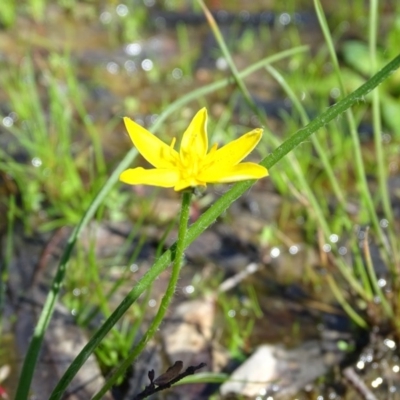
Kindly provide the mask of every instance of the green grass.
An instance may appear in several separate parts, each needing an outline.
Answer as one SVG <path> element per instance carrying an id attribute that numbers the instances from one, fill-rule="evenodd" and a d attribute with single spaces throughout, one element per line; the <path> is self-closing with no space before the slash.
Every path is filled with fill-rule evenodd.
<path id="1" fill-rule="evenodd" d="M 159 115 L 150 130 L 164 138 L 182 134 L 194 109 L 207 105 L 211 115 L 209 128 L 211 140 L 225 143 L 257 124 L 265 128 L 264 138 L 258 149 L 264 159 L 263 164 L 271 169 L 271 180 L 277 192 L 297 206 L 284 205 L 281 217 L 271 226 L 266 226 L 260 241 L 286 247 L 282 237 L 288 224 L 299 217 L 305 218 L 301 233 L 306 247 L 321 250 L 328 242 L 331 247 L 327 258 L 321 257 L 321 267 L 327 272 L 322 284 L 330 287 L 335 297 L 355 323 L 367 329 L 374 324 L 390 324 L 398 336 L 400 331 L 397 323 L 399 252 L 395 222 L 386 185 L 390 173 L 387 158 L 398 164 L 398 155 L 394 149 L 400 145 L 399 114 L 400 75 L 397 61 L 380 78 L 386 81 L 369 95 L 367 87 L 354 95 L 353 91 L 398 55 L 400 24 L 395 20 L 382 37 L 377 34 L 381 26 L 378 2 L 371 0 L 368 13 L 360 1 L 343 5 L 332 18 L 341 21 L 352 15 L 354 7 L 363 12 L 361 20 L 352 22 L 360 25 L 360 38 L 351 42 L 345 41 L 346 29 L 344 25 L 331 32 L 319 2 L 313 1 L 325 38 L 313 53 L 307 51 L 301 27 L 293 25 L 280 35 L 286 40 L 273 44 L 269 32 L 261 30 L 260 35 L 270 47 L 258 46 L 259 37 L 249 29 L 236 43 L 226 42 L 211 17 L 209 23 L 229 67 L 229 72 L 216 72 L 209 84 L 198 85 L 192 76 L 196 53 L 190 42 L 191 29 L 181 24 L 175 30 L 180 53 L 190 55 L 167 66 L 157 64 L 150 75 L 143 75 L 155 101 L 142 105 L 142 90 L 131 75 L 122 76 L 133 90 L 123 100 L 105 125 L 90 117 L 91 86 L 112 87 L 118 80 L 103 83 L 101 71 L 87 82 L 81 79 L 70 49 L 60 52 L 41 44 L 49 53 L 45 63 L 38 64 L 34 44 L 21 63 L 0 66 L 0 81 L 10 109 L 19 116 L 7 130 L 7 148 L 0 148 L 0 172 L 10 177 L 18 189 L 18 202 L 11 193 L 4 202 L 8 212 L 8 249 L 6 263 L 10 260 L 12 229 L 15 219 L 23 220 L 26 232 L 49 231 L 64 226 L 75 227 L 66 247 L 31 345 L 18 393 L 21 400 L 26 398 L 36 359 L 55 304 L 59 296 L 75 314 L 78 324 L 91 331 L 91 339 L 61 381 L 52 398 L 57 399 L 88 356 L 95 351 L 104 372 L 115 371 L 103 391 L 114 381 L 121 380 L 125 369 L 140 353 L 155 332 L 156 324 L 137 348 L 131 348 L 138 330 L 146 325 L 147 302 L 153 282 L 175 259 L 176 246 L 162 253 L 162 246 L 175 221 L 166 226 L 153 267 L 132 287 L 124 300 L 116 306 L 112 299 L 130 278 L 129 265 L 134 262 L 147 238 L 141 231 L 152 222 L 143 203 L 134 193 L 116 184 L 119 173 L 134 162 L 137 154 L 133 148 L 124 158 L 107 158 L 103 136 L 109 134 L 125 139 L 120 123 L 122 115 L 139 116 L 147 111 Z M 127 209 L 134 206 L 143 208 L 140 219 L 132 222 L 132 232 L 118 254 L 108 260 L 97 260 L 94 241 L 84 249 L 78 239 L 89 222 L 129 220 Z M 249 286 L 250 316 L 246 321 L 225 316 L 226 346 L 233 356 L 242 355 L 253 326 L 262 315 L 253 289 Z M 241 183 L 232 187 L 207 209 L 178 243 L 183 250 L 252 185 Z M 113 18 L 106 26 L 109 46 L 142 39 L 146 9 L 137 5 L 137 12 Z M 294 112 L 282 116 L 279 132 L 273 131 L 274 123 L 254 101 L 253 92 L 258 86 L 250 80 L 255 73 L 261 88 L 271 86 L 279 97 L 290 99 Z M 11 31 L 18 24 L 17 15 L 43 22 L 49 2 L 31 0 L 18 7 L 12 2 L 5 3 L 2 23 Z M 377 283 L 367 240 L 360 242 L 353 229 L 369 226 L 368 239 L 378 244 L 380 254 L 391 274 L 393 295 L 389 296 Z M 217 300 L 224 315 L 238 306 L 235 294 L 226 293 Z M 373 146 L 361 140 L 356 128 L 361 121 L 368 121 L 373 131 Z M 368 310 L 377 297 L 383 309 L 379 321 L 371 321 Z M 105 323 L 93 330 L 90 325 L 97 313 L 104 315 Z M 184 77 L 178 81 L 170 76 L 174 65 L 181 69 Z M 130 260 L 125 260 L 125 251 L 136 240 L 137 247 Z M 112 282 L 106 280 L 110 267 L 118 270 L 119 278 Z M 239 98 L 245 101 L 238 119 L 233 109 Z M 0 298 L 3 305 L 7 272 L 3 272 Z M 77 3 L 59 2 L 61 9 L 72 11 Z M 352 261 L 340 255 L 340 245 L 353 255 Z M 86 288 L 91 296 L 74 295 L 75 288 Z M 93 18 L 100 11 L 88 1 Z M 390 145 L 383 140 L 383 133 L 390 133 Z M 246 66 L 236 66 L 239 53 Z M 329 109 L 330 105 L 348 96 L 347 100 Z M 340 237 L 338 244 L 330 239 L 332 233 Z M 383 229 L 380 222 L 384 218 L 390 223 Z M 255 115 L 259 122 L 255 124 L 249 115 Z M 203 282 L 201 293 L 208 292 Z M 154 191 L 154 197 L 166 193 Z"/>
<path id="2" fill-rule="evenodd" d="M 83 105 L 74 103 L 75 99 L 79 96 L 76 92 L 77 81 L 70 70 L 64 77 L 56 77 L 51 69 L 42 71 L 47 81 L 44 88 L 35 79 L 35 71 L 31 60 L 26 58 L 19 70 L 10 70 L 2 75 L 0 80 L 10 99 L 10 106 L 18 116 L 18 120 L 10 127 L 10 149 L 1 149 L 1 168 L 15 180 L 23 206 L 20 211 L 26 227 L 39 222 L 43 231 L 77 223 L 88 206 L 94 194 L 103 183 L 106 178 L 103 155 L 99 140 L 99 132 L 94 129 L 91 123 L 87 123 L 77 120 L 73 121 L 73 115 L 81 111 Z M 91 156 L 84 142 L 76 145 L 76 137 L 89 136 Z M 22 151 L 22 157 L 29 161 L 23 164 L 14 159 L 13 153 Z M 58 60 L 67 66 L 70 62 L 67 56 Z M 38 221 L 29 220 L 40 216 Z M 66 87 L 62 82 L 63 78 L 66 82 Z"/>

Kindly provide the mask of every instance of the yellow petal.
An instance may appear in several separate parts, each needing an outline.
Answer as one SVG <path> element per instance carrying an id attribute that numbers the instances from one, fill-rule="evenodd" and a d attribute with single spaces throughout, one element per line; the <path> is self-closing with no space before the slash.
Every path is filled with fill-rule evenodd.
<path id="1" fill-rule="evenodd" d="M 162 168 L 171 169 L 176 166 L 176 161 L 179 157 L 177 152 L 171 147 L 163 142 L 144 128 L 129 118 L 125 117 L 124 121 L 126 128 L 133 143 L 138 150 L 145 159 L 156 168 Z"/>
<path id="2" fill-rule="evenodd" d="M 139 168 L 129 169 L 122 172 L 119 178 L 122 182 L 133 185 L 139 184 L 148 185 L 158 186 L 163 187 L 174 187 L 179 179 L 179 173 L 177 170 L 161 169 L 145 169 L 141 167 L 137 167 Z"/>
<path id="3" fill-rule="evenodd" d="M 182 179 L 178 181 L 174 188 L 175 191 L 179 191 L 185 189 L 189 187 L 204 186 L 206 186 L 206 183 L 197 179 L 193 178 L 188 178 L 190 179 Z"/>
<path id="4" fill-rule="evenodd" d="M 238 164 L 242 160 L 253 150 L 260 140 L 262 136 L 262 129 L 254 129 L 254 130 L 229 143 L 213 153 L 209 153 L 204 161 L 204 165 L 210 164 L 210 168 L 217 170 L 215 171 Z"/>
<path id="5" fill-rule="evenodd" d="M 207 169 L 198 175 L 198 179 L 203 180 L 209 183 L 226 183 L 239 181 L 251 179 L 259 179 L 264 177 L 268 175 L 268 170 L 264 167 L 258 164 L 248 162 L 246 163 L 241 163 L 233 166 L 218 170 L 211 169 Z"/>
<path id="6" fill-rule="evenodd" d="M 203 107 L 194 117 L 183 135 L 180 147 L 180 151 L 181 159 L 184 164 L 193 160 L 197 160 L 201 159 L 206 156 L 208 148 L 207 125 L 207 110 Z"/>

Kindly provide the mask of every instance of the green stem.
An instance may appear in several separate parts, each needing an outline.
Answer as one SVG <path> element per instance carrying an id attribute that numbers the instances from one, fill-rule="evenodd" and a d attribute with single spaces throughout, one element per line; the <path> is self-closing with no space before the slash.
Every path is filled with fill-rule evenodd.
<path id="1" fill-rule="evenodd" d="M 381 246 L 385 249 L 387 255 L 389 256 L 390 250 L 385 236 L 379 223 L 374 204 L 369 189 L 364 166 L 359 138 L 354 117 L 352 111 L 348 110 L 346 115 L 349 126 L 351 137 L 353 143 L 354 155 L 357 177 L 361 193 L 370 217 L 372 225 L 376 233 Z M 333 42 L 320 0 L 314 0 L 315 9 L 329 50 L 330 55 L 339 83 L 342 95 L 346 94 L 345 86 L 340 72 L 340 68 Z M 385 257 L 387 262 L 389 257 Z"/>
<path id="2" fill-rule="evenodd" d="M 198 88 L 184 95 L 173 102 L 164 112 L 160 114 L 151 130 L 153 134 L 170 115 L 192 101 L 196 101 L 201 97 L 231 85 L 234 81 L 230 76 L 229 78 L 223 79 Z M 300 46 L 274 54 L 259 61 L 239 72 L 239 77 L 243 79 L 265 66 L 295 55 L 306 52 L 309 49 L 308 46 Z"/>
<path id="3" fill-rule="evenodd" d="M 252 102 L 251 96 L 244 83 L 229 52 L 222 35 L 215 20 L 213 16 L 205 4 L 203 0 L 197 0 L 200 5 L 218 43 L 229 66 L 236 83 L 242 93 L 247 104 L 254 110 L 258 113 L 255 106 L 253 100 Z"/>
<path id="4" fill-rule="evenodd" d="M 117 380 L 142 352 L 149 341 L 153 338 L 159 327 L 169 307 L 175 291 L 179 276 L 185 249 L 185 241 L 190 211 L 190 205 L 192 193 L 191 191 L 184 191 L 183 193 L 178 236 L 173 266 L 169 283 L 166 291 L 161 301 L 160 306 L 156 315 L 147 331 L 137 345 L 133 348 L 128 356 L 113 373 L 106 383 L 95 396 L 93 396 L 92 400 L 99 400 L 113 385 Z"/>
<path id="5" fill-rule="evenodd" d="M 342 208 L 342 209 L 346 209 L 346 201 L 345 196 L 339 185 L 338 179 L 336 178 L 329 159 L 326 152 L 320 142 L 317 136 L 311 136 L 311 140 L 319 156 L 332 188 L 335 195 Z M 302 123 L 305 125 L 310 122 L 306 111 L 304 107 L 301 102 L 295 94 L 282 75 L 272 66 L 268 65 L 266 69 L 282 87 L 292 102 L 294 106 L 297 110 L 301 118 Z"/>
<path id="6" fill-rule="evenodd" d="M 5 245 L 5 255 L 3 260 L 0 266 L 0 307 L 1 315 L 4 315 L 3 312 L 5 304 L 7 283 L 9 276 L 9 268 L 12 257 L 13 250 L 14 246 L 14 239 L 13 235 L 14 229 L 17 210 L 15 196 L 11 195 L 8 202 L 7 221 L 7 229 Z M 3 317 L 0 317 L 0 334 L 3 326 Z"/>
<path id="7" fill-rule="evenodd" d="M 312 135 L 311 140 L 323 165 L 334 192 L 343 210 L 346 210 L 346 204 L 345 197 L 336 178 L 327 155 L 322 146 L 317 136 Z M 325 239 L 329 239 L 330 230 L 328 222 L 317 198 L 305 179 L 303 174 L 297 174 L 300 185 L 306 193 L 316 218 L 322 229 Z M 267 66 L 266 69 L 276 80 L 282 87 L 300 114 L 303 124 L 306 125 L 309 121 L 308 117 L 301 103 L 296 96 L 283 77 L 276 69 L 271 66 Z M 337 262 L 337 266 L 344 277 L 354 290 L 362 297 L 368 299 L 372 299 L 372 293 L 367 286 L 360 284 L 350 269 L 346 265 L 341 258 L 336 257 Z M 367 278 L 366 272 L 362 270 L 363 283 Z M 292 165 L 297 165 L 297 159 L 291 160 Z M 295 169 L 296 174 L 301 167 Z M 337 253 L 337 249 L 333 249 L 334 253 Z"/>
<path id="8" fill-rule="evenodd" d="M 388 78 L 393 72 L 399 68 L 400 64 L 400 55 L 398 55 L 375 75 L 353 92 L 328 109 L 313 120 L 303 128 L 299 130 L 281 145 L 272 153 L 263 160 L 260 164 L 268 168 L 275 164 L 293 149 L 307 139 L 313 133 L 333 120 L 339 115 L 346 111 L 355 103 L 361 100 L 384 80 Z"/>
<path id="9" fill-rule="evenodd" d="M 375 90 L 372 94 L 372 117 L 377 170 L 377 176 L 379 188 L 379 192 L 385 216 L 389 222 L 389 228 L 387 231 L 393 256 L 388 258 L 389 260 L 396 268 L 389 266 L 388 267 L 397 274 L 399 266 L 397 239 L 394 234 L 393 229 L 394 220 L 387 182 L 387 170 L 382 142 L 382 130 L 380 106 L 380 95 L 379 90 Z M 377 70 L 377 56 L 376 52 L 377 42 L 378 10 L 378 0 L 370 0 L 370 11 L 369 50 L 371 71 L 374 72 Z"/>
<path id="10" fill-rule="evenodd" d="M 341 306 L 345 311 L 350 318 L 359 326 L 367 330 L 368 325 L 362 317 L 355 311 L 351 305 L 345 298 L 342 291 L 338 286 L 332 275 L 328 274 L 326 278 L 331 290 L 335 297 L 338 301 Z"/>
<path id="11" fill-rule="evenodd" d="M 394 313 L 392 308 L 390 304 L 387 300 L 381 288 L 378 283 L 378 279 L 375 272 L 370 252 L 368 241 L 368 229 L 366 235 L 363 242 L 363 246 L 366 268 L 370 278 L 370 281 L 374 289 L 376 294 L 380 300 L 382 307 L 388 318 L 392 321 L 396 323 L 396 319 L 394 317 Z"/>

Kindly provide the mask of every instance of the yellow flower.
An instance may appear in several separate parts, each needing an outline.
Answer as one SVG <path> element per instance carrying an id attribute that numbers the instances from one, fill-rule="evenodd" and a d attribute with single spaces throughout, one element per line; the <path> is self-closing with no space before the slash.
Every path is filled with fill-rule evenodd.
<path id="1" fill-rule="evenodd" d="M 170 146 L 169 146 L 145 129 L 125 116 L 124 122 L 132 142 L 145 159 L 156 168 L 146 169 L 140 167 L 123 171 L 119 177 L 122 182 L 133 185 L 140 184 L 164 187 L 173 187 L 177 191 L 190 187 L 204 186 L 208 183 L 226 183 L 250 179 L 258 179 L 268 175 L 267 169 L 257 164 L 249 162 L 239 163 L 255 148 L 262 136 L 262 129 L 255 129 L 219 149 L 217 144 L 213 145 L 208 153 L 207 120 L 207 110 L 203 107 L 194 117 L 182 138 L 179 153 L 173 149 L 176 141 L 174 137 Z"/>

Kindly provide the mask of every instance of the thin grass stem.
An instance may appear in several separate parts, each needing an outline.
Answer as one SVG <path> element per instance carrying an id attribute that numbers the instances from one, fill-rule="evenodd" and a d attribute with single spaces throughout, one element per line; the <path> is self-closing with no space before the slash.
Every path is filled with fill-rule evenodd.
<path id="1" fill-rule="evenodd" d="M 5 252 L 3 260 L 0 263 L 0 307 L 1 315 L 4 315 L 3 312 L 5 304 L 6 292 L 6 285 L 8 280 L 9 274 L 9 266 L 12 258 L 12 254 L 14 245 L 13 235 L 16 216 L 16 200 L 14 195 L 11 195 L 8 200 L 7 221 L 7 227 L 5 245 Z M 3 322 L 0 316 L 0 332 L 1 330 Z"/>
<path id="2" fill-rule="evenodd" d="M 390 252 L 387 241 L 380 226 L 371 194 L 369 190 L 361 151 L 361 146 L 357 131 L 354 117 L 352 111 L 349 109 L 346 113 L 353 145 L 355 159 L 355 163 L 359 188 L 371 219 L 372 225 L 378 237 L 380 244 L 386 251 L 386 262 Z M 319 0 L 314 0 L 314 4 L 319 22 L 324 36 L 339 84 L 342 95 L 343 97 L 346 92 L 333 42 L 331 34 L 327 23 L 323 9 Z M 365 97 L 360 97 L 360 101 Z"/>
<path id="3" fill-rule="evenodd" d="M 334 174 L 333 170 L 325 151 L 320 143 L 317 135 L 312 135 L 311 140 L 321 160 L 335 194 L 343 210 L 346 209 L 345 197 Z M 282 87 L 291 100 L 301 117 L 303 123 L 306 125 L 309 121 L 306 111 L 284 78 L 276 69 L 271 66 L 266 66 L 267 70 Z M 341 259 L 337 259 L 337 265 L 342 274 L 353 289 L 362 296 L 371 299 L 372 294 L 367 287 L 360 285 L 358 281 L 351 271 Z M 324 213 L 321 208 L 311 189 L 306 191 L 309 198 L 313 205 L 313 211 L 316 213 L 318 222 L 321 226 L 327 241 L 330 233 L 329 225 Z M 365 270 L 363 269 L 363 281 L 367 281 L 367 275 Z M 298 179 L 302 179 L 301 175 Z"/>
<path id="4" fill-rule="evenodd" d="M 377 169 L 377 176 L 379 191 L 379 197 L 382 201 L 383 211 L 389 223 L 389 229 L 387 230 L 393 256 L 392 261 L 395 267 L 390 269 L 396 273 L 400 267 L 397 239 L 393 231 L 394 220 L 387 182 L 388 175 L 382 143 L 382 121 L 380 109 L 381 105 L 379 88 L 372 93 L 372 119 Z M 377 62 L 377 56 L 376 51 L 377 45 L 378 13 L 379 0 L 370 0 L 369 41 L 370 69 L 372 74 L 378 69 Z"/>
<path id="5" fill-rule="evenodd" d="M 138 344 L 131 350 L 128 356 L 117 368 L 108 379 L 106 383 L 92 399 L 97 400 L 101 399 L 103 395 L 107 392 L 118 379 L 142 352 L 149 341 L 153 338 L 165 316 L 166 313 L 170 305 L 176 289 L 184 254 L 185 247 L 185 240 L 190 213 L 190 207 L 192 192 L 188 190 L 183 192 L 182 197 L 182 202 L 179 225 L 178 236 L 171 275 L 167 289 L 162 299 L 157 313 L 147 331 L 142 337 Z"/>
<path id="6" fill-rule="evenodd" d="M 368 242 L 368 231 L 367 229 L 363 242 L 363 250 L 366 264 L 366 268 L 370 278 L 371 283 L 375 292 L 379 299 L 383 309 L 387 316 L 390 320 L 394 321 L 394 313 L 392 308 L 388 302 L 380 286 L 379 286 L 377 277 L 374 268 L 371 256 L 370 249 Z"/>
<path id="7" fill-rule="evenodd" d="M 255 108 L 254 103 L 248 90 L 240 76 L 239 71 L 238 71 L 234 62 L 226 45 L 222 35 L 215 20 L 213 16 L 205 4 L 203 0 L 196 0 L 200 5 L 214 35 L 220 47 L 229 66 L 235 81 L 240 90 L 249 106 L 254 109 Z"/>
<path id="8" fill-rule="evenodd" d="M 155 132 L 167 118 L 169 116 L 174 112 L 178 110 L 191 101 L 197 100 L 201 97 L 214 92 L 227 86 L 235 82 L 232 78 L 226 78 L 199 88 L 183 96 L 172 103 L 164 112 L 160 114 L 152 128 L 152 132 Z M 281 52 L 265 58 L 255 63 L 239 72 L 239 77 L 243 79 L 260 69 L 264 68 L 265 66 L 297 54 L 305 52 L 309 49 L 308 46 L 300 46 L 295 48 L 287 50 Z"/>
<path id="9" fill-rule="evenodd" d="M 344 210 L 346 209 L 346 203 L 345 196 L 339 185 L 339 183 L 335 175 L 325 151 L 322 146 L 317 136 L 312 135 L 311 140 L 321 160 L 323 165 L 329 181 L 332 187 L 334 193 L 339 203 Z M 295 107 L 299 113 L 303 124 L 305 125 L 310 122 L 306 111 L 301 103 L 295 94 L 282 75 L 275 68 L 268 64 L 265 68 L 274 78 L 281 86 L 289 97 Z"/>
<path id="10" fill-rule="evenodd" d="M 332 275 L 328 274 L 326 278 L 330 288 L 335 297 L 343 309 L 352 320 L 359 326 L 367 330 L 368 325 L 364 319 L 354 310 L 350 304 L 345 298 L 342 293 L 342 290 L 338 286 Z"/>

